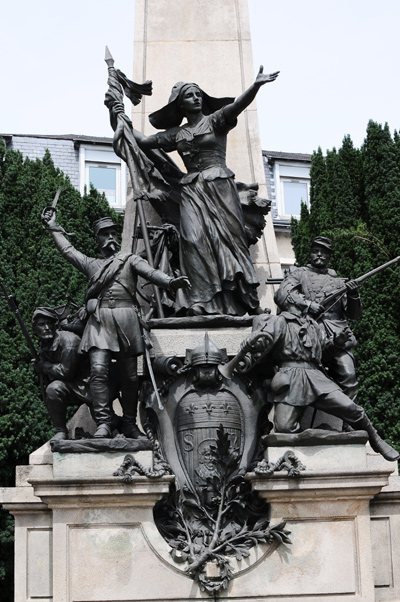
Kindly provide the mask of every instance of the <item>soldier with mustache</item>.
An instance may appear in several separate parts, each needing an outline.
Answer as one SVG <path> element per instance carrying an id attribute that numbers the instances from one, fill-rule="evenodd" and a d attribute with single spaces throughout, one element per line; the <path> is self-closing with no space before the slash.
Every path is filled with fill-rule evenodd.
<path id="1" fill-rule="evenodd" d="M 139 308 L 136 296 L 137 278 L 139 276 L 156 285 L 173 291 L 191 286 L 187 277 L 172 278 L 161 271 L 153 268 L 140 256 L 119 251 L 118 228 L 109 217 L 102 218 L 93 223 L 94 235 L 101 254 L 99 258 L 88 257 L 73 247 L 66 238 L 56 222 L 54 212 L 50 211 L 44 213 L 44 221 L 52 236 L 56 246 L 62 255 L 66 259 L 87 277 L 89 282 L 85 298 L 87 320 L 79 350 L 80 353 L 88 353 L 90 362 L 90 389 L 97 429 L 93 437 L 106 438 L 111 436 L 112 407 L 109 398 L 109 371 L 112 358 L 116 358 L 121 382 L 121 405 L 123 410 L 122 431 L 126 437 L 137 438 L 142 435 L 136 423 L 138 394 L 137 357 L 145 352 L 139 316 Z"/>

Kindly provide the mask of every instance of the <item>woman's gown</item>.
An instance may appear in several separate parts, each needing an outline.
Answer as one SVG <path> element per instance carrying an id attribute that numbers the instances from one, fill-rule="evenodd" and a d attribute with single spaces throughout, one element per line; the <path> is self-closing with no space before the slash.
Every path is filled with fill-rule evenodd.
<path id="1" fill-rule="evenodd" d="M 250 256 L 244 229 L 244 218 L 232 171 L 225 164 L 227 134 L 236 124 L 230 125 L 225 120 L 223 109 L 205 117 L 195 127 L 187 124 L 157 134 L 158 146 L 167 151 L 177 150 L 186 165 L 187 173 L 180 182 L 182 187 L 180 213 L 180 273 L 189 277 L 192 285 L 191 290 L 178 290 L 175 305 L 177 313 L 185 313 L 194 306 L 209 314 L 219 314 L 242 315 L 247 312 L 253 312 L 259 305 L 256 289 L 259 285 Z"/>

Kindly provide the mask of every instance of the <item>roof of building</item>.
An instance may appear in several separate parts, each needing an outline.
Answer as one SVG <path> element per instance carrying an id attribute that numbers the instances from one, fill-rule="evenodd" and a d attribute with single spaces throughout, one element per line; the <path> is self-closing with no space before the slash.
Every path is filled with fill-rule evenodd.
<path id="1" fill-rule="evenodd" d="M 58 134 L 60 135 L 32 134 L 0 133 L 0 137 L 5 138 L 19 137 L 32 138 L 68 140 L 76 142 L 83 142 L 97 144 L 112 144 L 114 138 L 108 137 L 104 137 L 73 134 Z M 276 151 L 262 150 L 263 155 L 269 158 L 274 159 L 294 160 L 301 161 L 311 161 L 312 155 L 301 153 L 292 153 Z"/>
<path id="2" fill-rule="evenodd" d="M 30 134 L 0 134 L 0 137 L 7 139 L 7 138 L 12 139 L 12 137 L 39 138 L 43 139 L 64 140 L 70 140 L 76 143 L 80 143 L 80 142 L 92 144 L 112 144 L 113 139 L 109 137 L 103 137 L 71 134 L 59 135 Z"/>
<path id="3" fill-rule="evenodd" d="M 281 152 L 275 151 L 271 151 L 263 150 L 262 152 L 263 156 L 265 156 L 270 159 L 279 159 L 295 161 L 304 161 L 311 162 L 312 154 L 296 153 Z"/>

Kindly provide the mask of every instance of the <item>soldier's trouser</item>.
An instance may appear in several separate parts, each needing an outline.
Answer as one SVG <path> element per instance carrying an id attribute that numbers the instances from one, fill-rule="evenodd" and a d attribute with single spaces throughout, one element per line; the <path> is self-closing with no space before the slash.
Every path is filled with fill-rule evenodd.
<path id="1" fill-rule="evenodd" d="M 60 380 L 56 380 L 49 383 L 46 389 L 45 404 L 53 424 L 57 432 L 67 432 L 66 421 L 67 406 L 75 405 L 79 403 L 68 383 Z"/>
<path id="2" fill-rule="evenodd" d="M 352 353 L 344 350 L 338 350 L 334 357 L 332 359 L 329 364 L 329 372 L 332 377 L 350 399 L 355 400 L 357 396 L 359 388 L 359 384 L 357 380 L 356 373 L 355 362 Z"/>
<path id="3" fill-rule="evenodd" d="M 341 391 L 337 390 L 325 395 L 321 396 L 310 405 L 327 413 L 342 419 L 352 426 L 357 426 L 360 421 L 363 421 L 366 416 L 364 410 Z M 297 433 L 301 431 L 300 422 L 307 406 L 293 406 L 283 403 L 276 403 L 274 421 L 275 431 L 281 433 Z"/>
<path id="4" fill-rule="evenodd" d="M 331 393 L 320 397 L 310 405 L 342 419 L 349 424 L 356 430 L 363 430 L 367 431 L 370 444 L 373 450 L 379 453 L 389 461 L 396 461 L 400 459 L 400 454 L 380 437 L 363 409 L 355 403 L 341 391 L 334 391 Z M 305 411 L 306 406 L 293 406 L 283 403 L 275 403 L 275 431 L 278 433 L 296 433 L 301 431 L 300 424 L 301 418 Z"/>
<path id="5" fill-rule="evenodd" d="M 90 373 L 90 388 L 95 418 L 97 425 L 106 424 L 110 427 L 112 418 L 112 400 L 110 400 L 109 374 L 112 355 L 111 351 L 92 348 L 89 352 L 91 372 Z M 121 404 L 125 418 L 129 420 L 136 420 L 138 386 L 137 367 L 137 358 L 134 356 L 127 356 L 122 353 L 114 354 L 116 358 L 121 382 Z"/>

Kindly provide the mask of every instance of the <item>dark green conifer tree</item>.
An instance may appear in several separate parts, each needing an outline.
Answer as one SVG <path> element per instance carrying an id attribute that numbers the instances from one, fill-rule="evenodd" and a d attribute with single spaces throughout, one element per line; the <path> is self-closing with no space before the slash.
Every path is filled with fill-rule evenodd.
<path id="1" fill-rule="evenodd" d="M 310 175 L 311 179 L 310 186 L 310 205 L 311 209 L 310 216 L 310 234 L 313 238 L 314 232 L 320 232 L 329 221 L 327 214 L 328 209 L 325 201 L 327 194 L 327 181 L 326 164 L 320 147 L 317 151 L 313 153 L 311 167 L 311 171 Z"/>
<path id="2" fill-rule="evenodd" d="M 311 204 L 309 214 L 303 213 L 294 228 L 294 250 L 299 264 L 303 265 L 308 262 L 304 255 L 305 241 L 300 240 L 302 233 L 306 232 L 307 244 L 315 235 L 324 235 L 333 238 L 335 249 L 330 266 L 342 277 L 355 278 L 400 255 L 400 164 L 399 157 L 400 141 L 396 132 L 393 139 L 387 125 L 383 126 L 371 121 L 368 125 L 366 138 L 361 149 L 355 149 L 350 138 L 346 136 L 339 151 L 329 151 L 324 159 L 320 150 L 312 156 L 311 179 Z M 377 429 L 386 440 L 400 450 L 400 375 L 398 369 L 400 362 L 400 330 L 398 317 L 400 313 L 400 264 L 365 281 L 360 291 L 364 308 L 362 317 L 351 324 L 358 342 L 355 354 L 360 385 L 359 403 L 364 406 Z"/>
<path id="3" fill-rule="evenodd" d="M 55 168 L 49 153 L 41 160 L 24 159 L 19 152 L 5 150 L 4 143 L 0 139 L 0 266 L 3 280 L 9 292 L 14 295 L 24 320 L 30 329 L 31 317 L 35 307 L 42 305 L 55 306 L 64 303 L 68 293 L 79 302 L 83 300 L 86 284 L 85 277 L 63 259 L 55 247 L 50 235 L 41 227 L 40 216 L 44 207 L 51 204 L 57 188 L 61 186 L 58 220 L 68 232 L 73 231 L 77 234 L 72 244 L 84 253 L 92 256 L 97 254 L 91 225 L 94 220 L 109 214 L 120 224 L 122 219 L 110 207 L 105 198 L 94 190 L 82 197 L 62 172 Z M 31 363 L 30 354 L 17 322 L 3 297 L 0 303 L 0 486 L 14 486 L 15 465 L 27 464 L 29 454 L 48 440 L 52 432 L 50 421 L 40 395 L 37 377 Z M 12 600 L 13 519 L 6 511 L 0 510 L 0 588 L 2 601 L 8 602 Z"/>
<path id="4" fill-rule="evenodd" d="M 291 238 L 293 247 L 295 251 L 296 260 L 299 265 L 306 265 L 308 261 L 310 242 L 312 239 L 310 221 L 310 213 L 307 204 L 301 201 L 300 220 L 298 220 L 292 216 L 291 221 Z"/>

